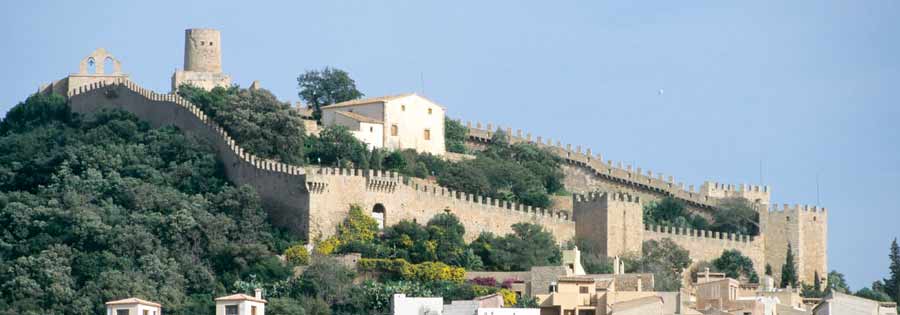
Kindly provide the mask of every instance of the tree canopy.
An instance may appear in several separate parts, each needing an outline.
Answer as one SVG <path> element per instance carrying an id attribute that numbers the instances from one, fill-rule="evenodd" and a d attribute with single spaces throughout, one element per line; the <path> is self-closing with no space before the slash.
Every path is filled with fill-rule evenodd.
<path id="1" fill-rule="evenodd" d="M 357 90 L 355 82 L 346 71 L 339 69 L 327 67 L 321 70 L 311 70 L 299 75 L 297 79 L 299 91 L 298 96 L 302 99 L 313 109 L 313 115 L 316 120 L 321 120 L 321 107 L 328 105 L 361 98 L 364 94 Z"/>
<path id="2" fill-rule="evenodd" d="M 739 250 L 724 250 L 721 256 L 712 261 L 717 270 L 726 274 L 726 276 L 735 279 L 744 279 L 755 284 L 759 282 L 759 278 L 754 268 L 752 260 L 748 257 L 743 255 Z"/>
<path id="3" fill-rule="evenodd" d="M 646 240 L 642 245 L 642 254 L 639 258 L 633 253 L 624 257 L 626 269 L 626 272 L 639 272 L 654 273 L 655 290 L 660 291 L 676 291 L 680 289 L 682 285 L 682 274 L 686 268 L 690 266 L 692 262 L 690 258 L 689 251 L 680 246 L 667 237 L 661 240 Z"/>
<path id="4" fill-rule="evenodd" d="M 275 257 L 293 240 L 269 224 L 255 192 L 250 187 L 233 187 L 222 177 L 222 168 L 211 149 L 171 127 L 153 129 L 130 114 L 119 111 L 104 111 L 88 117 L 71 116 L 64 99 L 58 96 L 35 95 L 14 107 L 0 125 L 0 235 L 0 303 L 6 311 L 18 314 L 98 314 L 104 312 L 102 302 L 132 296 L 156 300 L 164 303 L 169 314 L 207 313 L 215 296 L 236 290 L 235 281 L 252 277 L 266 281 L 287 277 L 291 271 Z"/>

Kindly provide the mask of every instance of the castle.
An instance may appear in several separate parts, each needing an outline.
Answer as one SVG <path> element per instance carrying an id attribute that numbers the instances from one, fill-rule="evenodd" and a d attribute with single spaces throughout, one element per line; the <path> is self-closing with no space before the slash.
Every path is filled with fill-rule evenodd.
<path id="1" fill-rule="evenodd" d="M 360 204 L 385 226 L 405 220 L 425 222 L 435 215 L 448 211 L 458 216 L 466 229 L 466 240 L 471 241 L 482 231 L 504 234 L 511 232 L 510 225 L 519 222 L 539 223 L 562 242 L 578 237 L 591 241 L 599 253 L 611 256 L 640 251 L 643 241 L 669 238 L 687 249 L 695 262 L 712 260 L 728 249 L 736 249 L 751 258 L 760 275 L 768 263 L 778 278 L 789 243 L 794 252 L 801 281 L 812 284 L 817 273 L 823 281 L 827 273 L 827 211 L 822 207 L 777 205 L 770 202 L 771 190 L 766 186 L 731 185 L 708 182 L 696 189 L 676 181 L 673 177 L 603 160 L 602 156 L 591 151 L 507 128 L 486 124 L 465 122 L 468 132 L 467 146 L 477 150 L 491 142 L 496 130 L 504 130 L 510 143 L 527 142 L 548 150 L 563 159 L 566 189 L 575 193 L 570 200 L 559 202 L 558 209 L 545 209 L 507 202 L 407 180 L 392 172 L 290 165 L 258 157 L 240 147 L 228 134 L 197 107 L 174 93 L 160 94 L 141 87 L 120 72 L 120 63 L 101 48 L 83 60 L 79 72 L 40 88 L 40 93 L 56 92 L 67 96 L 73 111 L 88 114 L 103 108 L 118 108 L 132 113 L 154 126 L 175 125 L 185 132 L 212 144 L 223 163 L 226 175 L 234 183 L 254 187 L 274 222 L 310 240 L 329 236 L 347 215 L 350 204 Z M 739 235 L 644 224 L 642 206 L 668 196 L 681 200 L 692 212 L 709 216 L 723 198 L 743 197 L 758 205 L 760 235 Z M 206 88 L 231 84 L 229 77 L 221 73 L 220 36 L 215 30 L 187 30 L 186 35 L 185 71 L 174 73 L 173 85 L 183 82 Z M 434 105 L 440 128 L 411 124 L 401 116 L 378 119 L 359 111 L 348 111 L 355 106 L 324 107 L 328 124 L 353 124 L 357 128 L 380 126 L 393 137 L 395 124 L 397 138 L 422 139 L 439 136 L 442 153 L 444 108 Z M 391 145 L 391 140 L 383 133 L 368 138 L 370 146 L 422 149 L 422 142 L 433 148 L 429 141 Z M 108 75 L 101 66 L 93 73 L 84 70 L 87 62 L 108 59 L 113 61 L 115 70 Z M 396 104 L 383 104 L 394 100 L 384 100 L 377 106 L 405 109 L 406 101 L 399 97 Z M 412 107 L 418 109 L 433 108 L 426 104 Z"/>

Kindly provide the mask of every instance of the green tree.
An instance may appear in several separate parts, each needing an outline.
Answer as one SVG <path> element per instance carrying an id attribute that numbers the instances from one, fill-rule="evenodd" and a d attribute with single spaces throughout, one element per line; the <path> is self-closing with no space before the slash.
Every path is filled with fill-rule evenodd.
<path id="1" fill-rule="evenodd" d="M 873 282 L 871 288 L 865 287 L 856 292 L 854 295 L 872 300 L 884 302 L 889 302 L 893 300 L 884 290 L 884 283 L 880 281 Z"/>
<path id="2" fill-rule="evenodd" d="M 784 265 L 782 266 L 781 275 L 780 287 L 784 288 L 789 286 L 796 287 L 798 282 L 798 277 L 794 255 L 791 244 L 788 243 L 785 261 Z"/>
<path id="3" fill-rule="evenodd" d="M 462 153 L 466 152 L 465 142 L 467 137 L 468 129 L 458 121 L 449 118 L 445 118 L 445 126 L 444 130 L 445 136 L 445 147 L 448 152 Z"/>
<path id="4" fill-rule="evenodd" d="M 488 232 L 482 232 L 477 239 L 469 245 L 473 252 L 480 257 L 486 269 L 490 270 L 513 271 L 529 270 L 533 266 L 559 265 L 561 257 L 561 253 L 552 234 L 543 229 L 540 225 L 529 223 L 517 223 L 512 226 L 513 232 L 502 237 L 497 237 Z"/>
<path id="5" fill-rule="evenodd" d="M 434 245 L 437 260 L 453 266 L 461 266 L 461 259 L 466 249 L 466 245 L 464 240 L 465 228 L 454 214 L 450 213 L 440 213 L 429 220 L 426 226 L 430 239 Z"/>
<path id="6" fill-rule="evenodd" d="M 333 166 L 346 167 L 367 168 L 370 159 L 368 151 L 365 144 L 360 141 L 348 130 L 342 126 L 330 126 L 321 130 L 318 136 L 309 138 L 308 158 L 311 163 Z"/>
<path id="7" fill-rule="evenodd" d="M 332 305 L 345 302 L 349 299 L 349 294 L 353 285 L 352 282 L 355 276 L 355 273 L 333 258 L 321 256 L 316 258 L 304 272 L 301 276 L 294 281 L 293 288 L 294 295 L 300 294 L 313 297 L 324 300 L 328 305 Z"/>
<path id="8" fill-rule="evenodd" d="M 676 291 L 681 288 L 682 280 L 681 276 L 685 269 L 691 265 L 692 261 L 687 250 L 678 245 L 668 238 L 660 240 L 652 240 L 644 241 L 642 248 L 642 256 L 638 257 L 633 254 L 624 256 L 627 272 L 645 272 L 654 274 L 655 289 L 661 291 Z"/>
<path id="9" fill-rule="evenodd" d="M 314 117 L 317 121 L 321 119 L 321 108 L 328 105 L 361 98 L 364 94 L 357 90 L 356 83 L 345 70 L 327 67 L 321 70 L 311 70 L 299 75 L 297 79 L 299 90 L 298 96 L 312 108 Z"/>
<path id="10" fill-rule="evenodd" d="M 290 164 L 304 164 L 306 155 L 304 149 L 305 130 L 302 118 L 288 103 L 278 101 L 272 93 L 264 89 L 241 89 L 236 86 L 227 88 L 217 87 L 209 91 L 188 85 L 181 85 L 178 91 L 180 95 L 198 106 L 210 117 L 224 128 L 243 148 L 260 157 L 273 159 Z"/>
<path id="11" fill-rule="evenodd" d="M 773 272 L 772 267 L 771 265 L 767 263 L 765 266 L 765 275 L 769 276 L 773 276 Z"/>
<path id="12" fill-rule="evenodd" d="M 889 254 L 890 263 L 889 267 L 890 277 L 883 280 L 884 286 L 884 292 L 895 301 L 900 302 L 900 245 L 899 247 L 896 237 L 892 242 Z"/>
<path id="13" fill-rule="evenodd" d="M 735 279 L 745 279 L 754 283 L 759 283 L 759 278 L 754 268 L 752 260 L 748 257 L 743 255 L 739 250 L 724 250 L 721 256 L 712 261 L 712 263 L 720 272 L 724 272 L 726 276 Z"/>
<path id="14" fill-rule="evenodd" d="M 269 298 L 266 307 L 266 314 L 275 315 L 306 315 L 306 312 L 302 305 L 300 300 L 295 299 L 291 298 Z"/>
<path id="15" fill-rule="evenodd" d="M 716 231 L 746 235 L 759 235 L 759 215 L 754 204 L 748 200 L 743 198 L 727 198 L 720 201 L 717 211 L 714 214 L 714 222 L 711 228 Z"/>
<path id="16" fill-rule="evenodd" d="M 835 291 L 841 293 L 850 294 L 851 290 L 843 274 L 833 269 L 827 276 L 828 286 L 827 290 Z"/>
<path id="17" fill-rule="evenodd" d="M 338 225 L 337 237 L 341 244 L 347 244 L 357 242 L 368 243 L 373 241 L 378 230 L 378 222 L 373 218 L 365 213 L 358 204 L 351 204 L 348 216 L 339 227 Z"/>

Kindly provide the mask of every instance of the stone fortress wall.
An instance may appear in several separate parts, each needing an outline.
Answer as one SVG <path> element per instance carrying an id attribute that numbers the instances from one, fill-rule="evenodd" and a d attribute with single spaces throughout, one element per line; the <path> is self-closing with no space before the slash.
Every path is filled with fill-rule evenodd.
<path id="1" fill-rule="evenodd" d="M 328 168 L 305 168 L 260 158 L 245 151 L 219 126 L 208 117 L 196 106 L 175 94 L 159 94 L 143 88 L 124 78 L 111 83 L 100 81 L 76 88 L 67 95 L 73 111 L 84 114 L 90 114 L 102 109 L 121 109 L 131 113 L 157 127 L 172 125 L 212 146 L 223 163 L 227 179 L 239 185 L 249 185 L 257 191 L 273 222 L 309 239 L 330 236 L 335 232 L 335 228 L 347 215 L 350 204 L 360 204 L 366 211 L 378 209 L 384 214 L 385 225 L 395 224 L 401 220 L 414 220 L 423 224 L 440 212 L 449 211 L 458 216 L 468 232 L 465 237 L 470 242 L 483 231 L 505 234 L 511 232 L 510 225 L 520 222 L 531 222 L 544 226 L 561 242 L 573 239 L 575 231 L 574 223 L 568 211 L 555 211 L 495 200 L 490 198 L 450 190 L 445 188 L 404 182 L 397 173 L 368 170 Z"/>
<path id="2" fill-rule="evenodd" d="M 573 204 L 578 237 L 586 237 L 598 244 L 601 253 L 612 256 L 635 250 L 633 239 L 644 240 L 669 238 L 689 250 L 694 261 L 708 261 L 717 257 L 725 250 L 736 249 L 752 259 L 758 273 L 762 274 L 767 263 L 772 266 L 774 275 L 779 276 L 788 244 L 793 247 L 801 281 L 812 284 L 816 271 L 820 278 L 827 278 L 827 215 L 825 209 L 807 206 L 784 207 L 780 210 L 775 208 L 770 209 L 771 190 L 768 186 L 723 184 L 715 182 L 706 182 L 697 189 L 675 181 L 675 177 L 644 170 L 608 160 L 604 162 L 601 154 L 594 155 L 589 148 L 583 151 L 581 146 L 563 145 L 558 141 L 536 137 L 522 131 L 488 124 L 465 122 L 468 132 L 468 146 L 479 150 L 489 143 L 497 130 L 504 130 L 510 143 L 528 142 L 555 153 L 564 160 L 565 187 L 574 193 Z M 671 196 L 681 201 L 693 212 L 709 218 L 721 199 L 733 197 L 745 198 L 757 204 L 759 211 L 760 235 L 752 236 L 654 226 L 643 226 L 643 222 L 628 215 L 628 211 L 642 211 L 634 207 L 609 206 L 605 201 L 599 203 L 592 197 L 577 196 L 597 191 L 623 193 L 645 203 Z M 592 216 L 578 215 L 588 209 L 599 209 L 600 215 Z M 613 208 L 626 212 L 621 215 L 608 215 Z"/>

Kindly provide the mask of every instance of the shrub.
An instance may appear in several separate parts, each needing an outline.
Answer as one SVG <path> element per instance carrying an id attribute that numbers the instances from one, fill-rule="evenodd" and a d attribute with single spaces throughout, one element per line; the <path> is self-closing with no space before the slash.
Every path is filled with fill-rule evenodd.
<path id="1" fill-rule="evenodd" d="M 440 262 L 426 262 L 419 264 L 412 264 L 402 259 L 372 259 L 364 258 L 359 261 L 357 265 L 359 270 L 381 273 L 381 277 L 387 279 L 415 281 L 448 281 L 458 283 L 463 281 L 465 277 L 465 269 L 458 267 L 453 267 Z"/>
<path id="2" fill-rule="evenodd" d="M 508 289 L 501 289 L 497 292 L 503 297 L 504 306 L 507 307 L 511 307 L 517 304 L 517 297 L 516 293 Z"/>
<path id="3" fill-rule="evenodd" d="M 297 244 L 286 249 L 284 253 L 285 259 L 289 262 L 296 265 L 307 265 L 309 262 L 309 253 L 306 248 L 304 244 Z"/>

